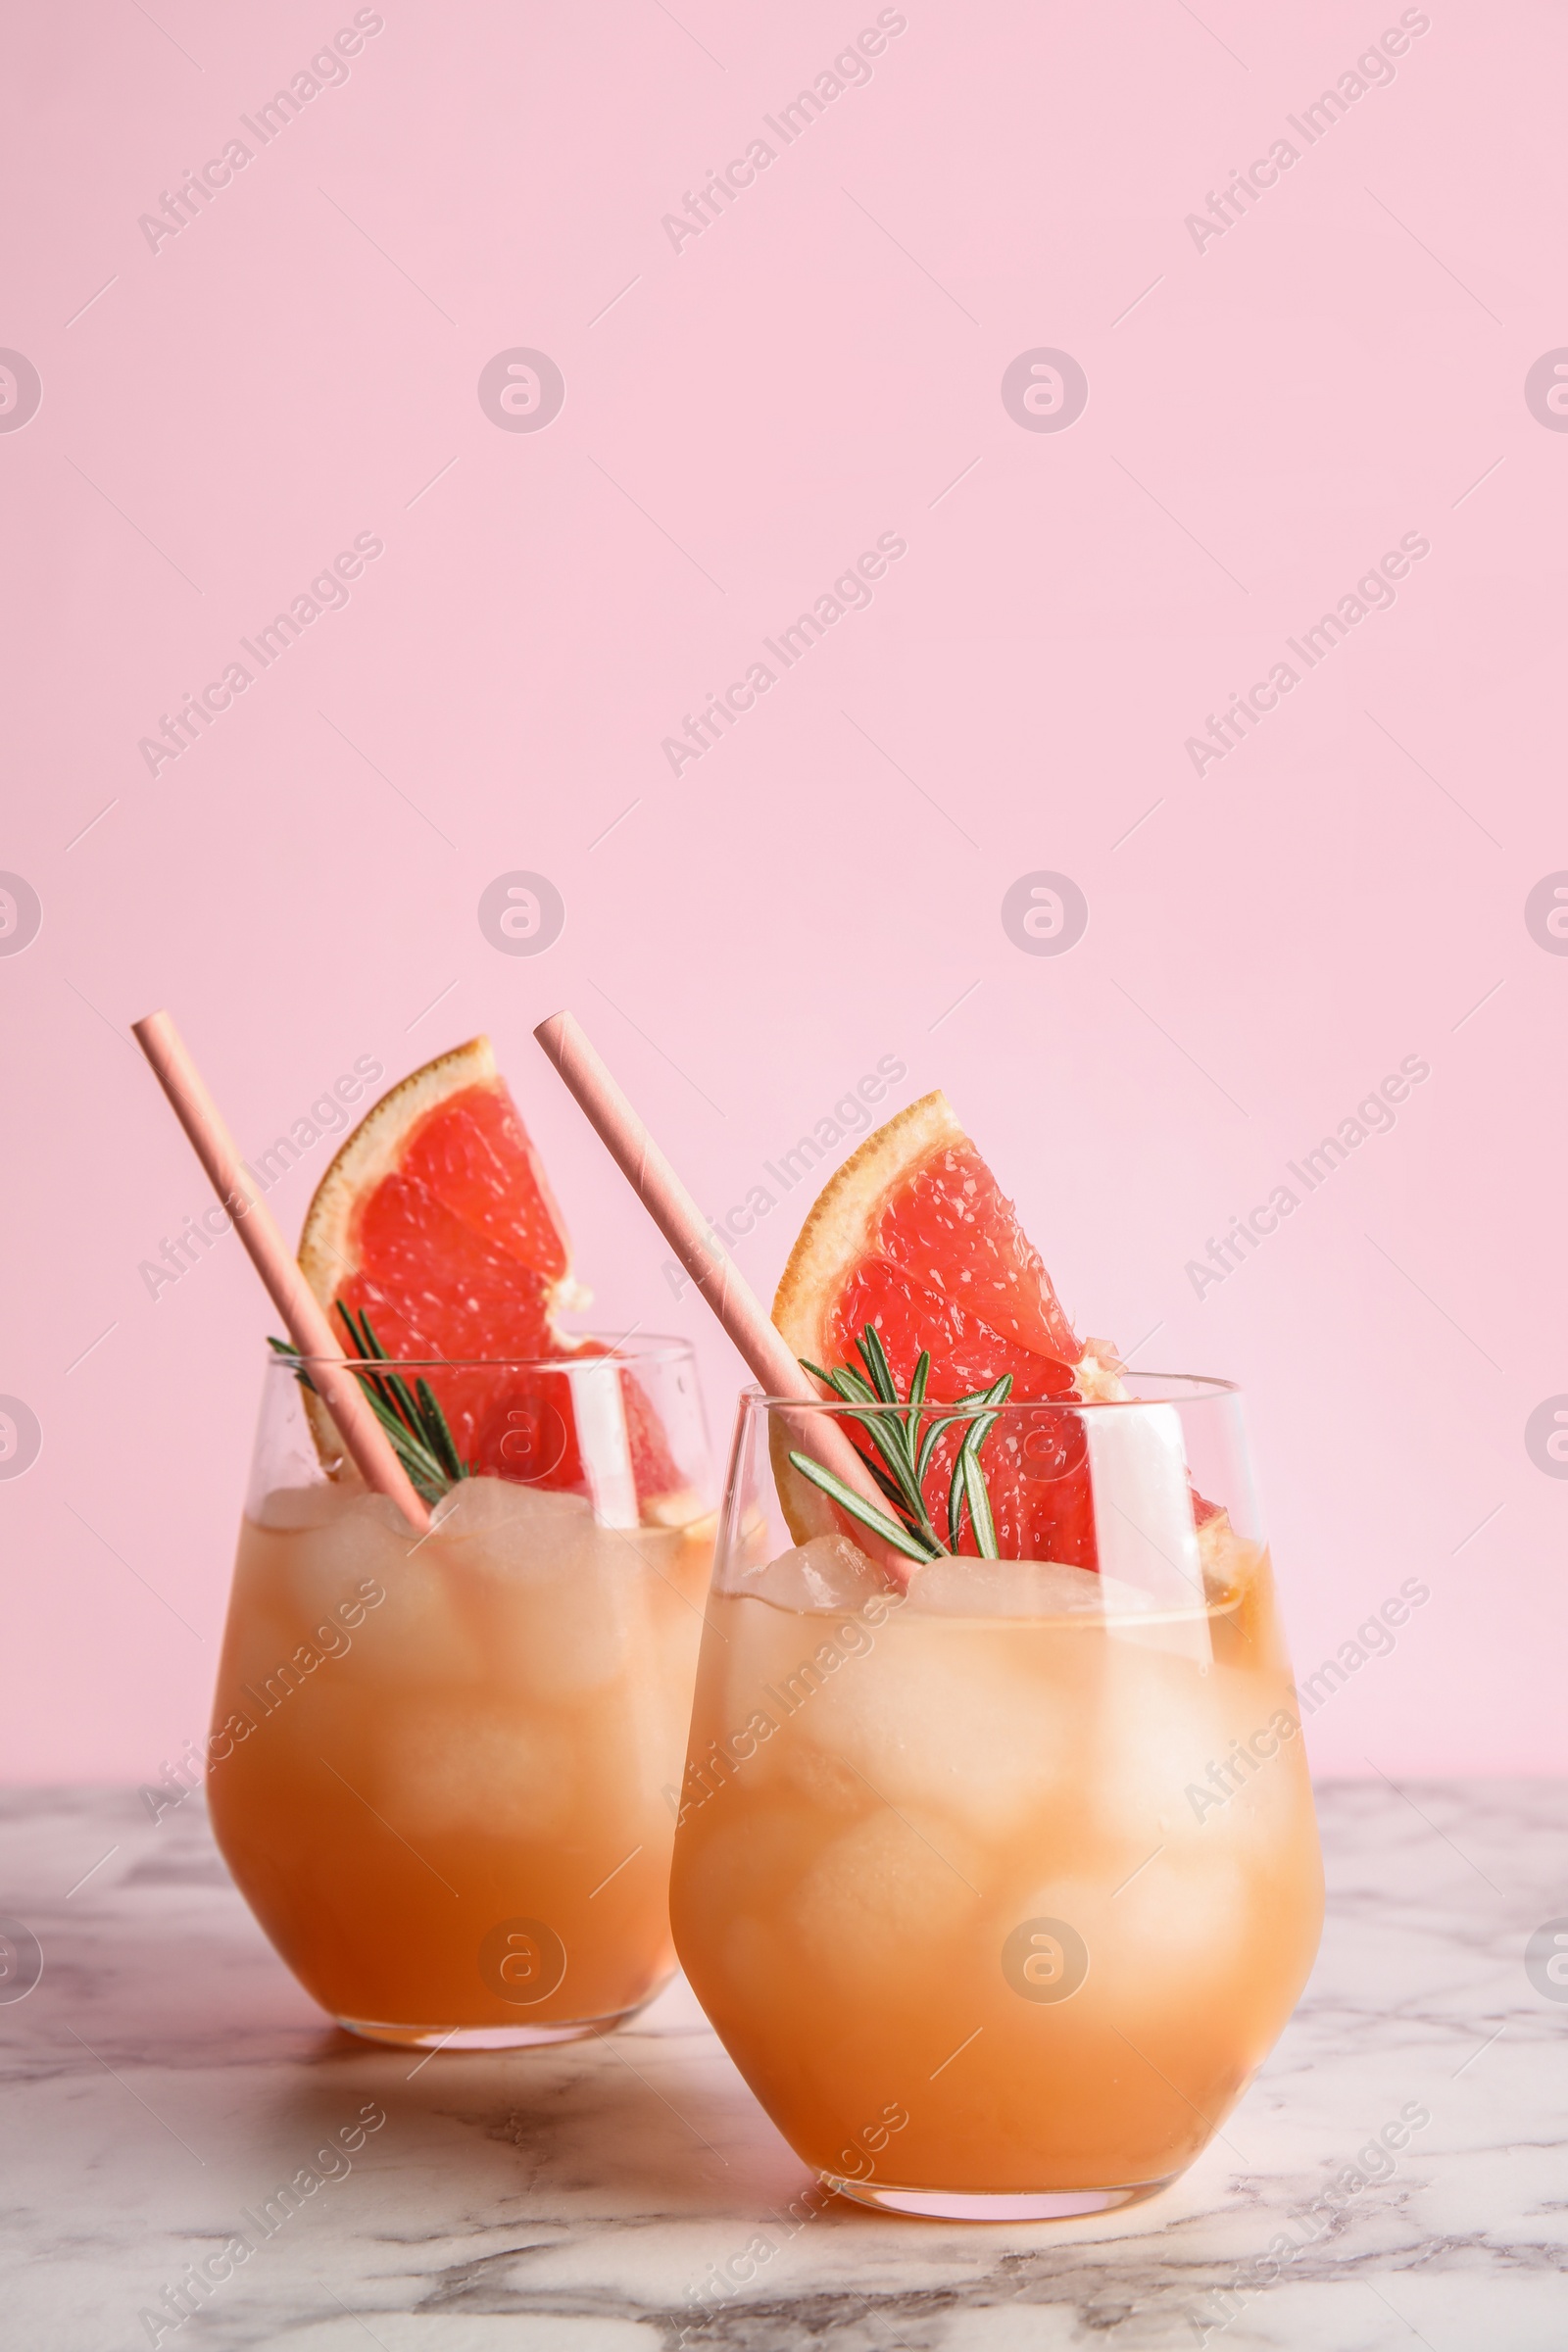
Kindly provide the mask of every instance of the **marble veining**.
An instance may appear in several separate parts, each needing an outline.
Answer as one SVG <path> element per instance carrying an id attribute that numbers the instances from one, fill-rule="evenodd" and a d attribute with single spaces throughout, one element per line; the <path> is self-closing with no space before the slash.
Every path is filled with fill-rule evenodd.
<path id="1" fill-rule="evenodd" d="M 44 1975 L 26 1998 L 0 2003 L 0 2062 L 6 2081 L 5 2340 L 46 2352 L 131 2352 L 154 2341 L 194 2352 L 274 2345 L 301 2352 L 1027 2352 L 1220 2345 L 1228 2352 L 1558 2351 L 1568 2340 L 1568 2005 L 1536 1987 L 1523 1964 L 1531 1931 L 1568 1910 L 1567 1788 L 1553 1783 L 1389 1784 L 1378 1780 L 1319 1791 L 1331 1896 L 1322 1956 L 1295 2021 L 1218 2140 L 1170 2191 L 1123 2214 L 1051 2225 L 967 2227 L 884 2218 L 819 2193 L 754 2103 L 682 1984 L 609 2041 L 506 2055 L 402 2054 L 357 2044 L 325 2023 L 276 1961 L 227 1880 L 195 1796 L 154 1824 L 131 1791 L 15 1791 L 0 1797 L 0 1910 L 38 1937 Z M 305 2167 L 319 2182 L 176 2329 L 159 2300 Z M 1391 2122 L 1404 2146 L 1357 2160 Z"/>

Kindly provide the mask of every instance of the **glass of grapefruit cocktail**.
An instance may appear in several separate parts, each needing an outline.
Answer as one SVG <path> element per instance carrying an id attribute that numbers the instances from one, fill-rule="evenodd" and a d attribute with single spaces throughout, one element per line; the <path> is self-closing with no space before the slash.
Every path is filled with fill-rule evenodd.
<path id="1" fill-rule="evenodd" d="M 450 1429 L 466 1427 L 462 1398 L 485 1394 L 488 1429 L 471 1470 L 434 1499 L 431 1533 L 416 1538 L 387 1498 L 368 1492 L 340 1453 L 300 1359 L 278 1356 L 269 1365 L 209 1742 L 209 1803 L 217 1839 L 236 1882 L 280 1955 L 325 2011 L 355 2033 L 399 2043 L 500 2048 L 607 2031 L 640 2007 L 673 1972 L 666 1893 L 673 1821 L 667 1793 L 681 1771 L 713 1526 L 704 1512 L 708 1455 L 690 1352 L 683 1343 L 646 1340 L 576 1358 L 460 1365 L 380 1360 L 362 1376 L 392 1396 L 447 1397 Z"/>
<path id="2" fill-rule="evenodd" d="M 671 1915 L 684 1971 L 736 2064 L 794 2150 L 837 2190 L 893 2210 L 956 2218 L 1028 2219 L 1095 2211 L 1152 2193 L 1186 2167 L 1219 2127 L 1284 2025 L 1311 1968 L 1322 1915 L 1322 1872 L 1297 1706 L 1246 1469 L 1237 1393 L 1215 1382 L 1129 1379 L 1125 1401 L 1004 1405 L 993 1412 L 980 1455 L 999 1537 L 1068 1518 L 1099 1542 L 1093 1568 L 1039 1556 L 932 1558 L 900 1590 L 846 1532 L 790 1540 L 771 1476 L 784 1409 L 753 1393 L 743 1400 L 715 1564 L 675 1844 Z M 1198 1521 L 1192 1489 L 1230 1504 Z M 963 1428 L 963 1415 L 935 1449 L 938 1473 Z M 803 1407 L 788 1407 L 787 1446 L 798 1446 Z"/>
<path id="3" fill-rule="evenodd" d="M 693 1987 L 749 2083 L 796 2150 L 835 2189 L 888 2209 L 951 2217 L 1042 2218 L 1100 2210 L 1152 2193 L 1178 2174 L 1216 2132 L 1288 2018 L 1316 1953 L 1324 1891 L 1311 1795 L 1237 1391 L 1230 1383 L 1134 1373 L 1106 1341 L 1080 1341 L 1014 1211 L 942 1095 L 930 1095 L 876 1131 L 833 1177 L 806 1221 L 774 1301 L 773 1324 L 817 1395 L 743 1397 L 721 1520 L 675 1843 L 670 1906 L 678 1951 Z"/>
<path id="4" fill-rule="evenodd" d="M 582 1302 L 560 1207 L 484 1037 L 414 1071 L 364 1114 L 323 1176 L 304 1221 L 298 1270 L 342 1359 L 281 1344 L 267 1376 L 209 1748 L 211 1816 L 225 1860 L 277 1949 L 322 2007 L 355 2032 L 397 2042 L 503 2047 L 604 2031 L 638 2008 L 673 1970 L 666 1898 L 672 1813 L 663 1792 L 679 1772 L 711 1542 L 707 1443 L 691 1355 L 684 1343 L 568 1333 L 557 1317 Z M 346 1378 L 348 1421 L 364 1398 L 376 1446 L 348 1445 L 325 1400 Z"/>

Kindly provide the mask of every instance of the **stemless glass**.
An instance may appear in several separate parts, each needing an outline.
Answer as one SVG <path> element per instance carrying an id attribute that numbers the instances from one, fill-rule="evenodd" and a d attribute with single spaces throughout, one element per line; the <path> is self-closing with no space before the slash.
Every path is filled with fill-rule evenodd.
<path id="1" fill-rule="evenodd" d="M 291 1359 L 269 1362 L 209 1742 L 209 1801 L 219 1846 L 260 1924 L 306 1989 L 346 2029 L 381 2041 L 493 2049 L 608 2032 L 647 2002 L 673 1972 L 666 1875 L 713 1530 L 706 1435 L 691 1351 L 683 1342 L 639 1339 L 579 1359 L 478 1365 L 377 1363 L 376 1377 L 427 1382 L 465 1428 L 481 1395 L 493 1415 L 483 1454 L 501 1473 L 463 1479 L 435 1503 L 431 1533 L 416 1538 L 388 1499 L 366 1492 L 316 1396 L 304 1397 Z"/>
<path id="2" fill-rule="evenodd" d="M 793 2149 L 835 2190 L 874 2206 L 946 2218 L 1031 2219 L 1094 2212 L 1151 2194 L 1182 2172 L 1215 2132 L 1278 2035 L 1307 1979 L 1320 1932 L 1324 1886 L 1299 1717 L 1253 1494 L 1238 1391 L 1219 1381 L 1127 1374 L 1124 1401 L 1004 1405 L 980 1454 L 1003 1550 L 1032 1525 L 1071 1529 L 1078 1560 L 944 1558 L 911 1569 L 907 1593 L 857 1546 L 852 1519 L 794 1486 L 792 1545 L 771 1473 L 818 1413 L 851 1425 L 848 1407 L 743 1396 L 720 1524 L 675 1844 L 670 1905 L 680 1962 L 730 2055 Z"/>

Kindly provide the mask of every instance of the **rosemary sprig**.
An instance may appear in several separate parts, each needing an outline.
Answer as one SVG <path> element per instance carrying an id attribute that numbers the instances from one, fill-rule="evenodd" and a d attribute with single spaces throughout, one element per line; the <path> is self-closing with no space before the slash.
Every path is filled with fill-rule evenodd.
<path id="1" fill-rule="evenodd" d="M 420 1497 L 426 1504 L 435 1502 L 457 1483 L 472 1475 L 471 1467 L 461 1459 L 443 1409 L 425 1379 L 417 1377 L 412 1391 L 401 1374 L 370 1372 L 363 1377 L 366 1396 Z M 338 1300 L 337 1311 L 346 1327 L 354 1355 L 364 1361 L 383 1363 L 391 1361 L 363 1309 L 357 1323 L 353 1311 Z M 299 1361 L 299 1350 L 289 1343 L 270 1337 L 268 1343 L 279 1356 Z M 318 1392 L 303 1367 L 295 1374 L 302 1387 L 314 1394 Z"/>
<path id="2" fill-rule="evenodd" d="M 844 1403 L 858 1408 L 849 1415 L 865 1430 L 881 1460 L 865 1458 L 870 1476 L 893 1508 L 882 1512 L 808 1455 L 792 1449 L 790 1464 L 854 1518 L 906 1556 L 920 1563 L 958 1551 L 966 1512 L 980 1557 L 999 1557 L 994 1518 L 979 1455 L 1001 1406 L 1010 1393 L 1013 1377 L 1006 1373 L 989 1387 L 956 1399 L 923 1426 L 931 1362 L 929 1350 L 921 1351 L 906 1398 L 901 1398 L 877 1329 L 866 1323 L 855 1347 L 864 1370 L 846 1363 L 829 1372 L 802 1358 L 803 1365 Z M 925 1478 L 942 1436 L 960 1422 L 967 1424 L 953 1464 L 944 1539 L 934 1526 L 923 1494 Z"/>

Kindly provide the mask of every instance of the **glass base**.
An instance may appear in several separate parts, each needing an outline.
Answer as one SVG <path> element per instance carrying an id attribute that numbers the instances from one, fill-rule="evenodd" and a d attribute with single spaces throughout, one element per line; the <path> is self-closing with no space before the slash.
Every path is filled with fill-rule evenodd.
<path id="1" fill-rule="evenodd" d="M 1180 2176 L 1176 2174 L 1142 2183 L 1064 2191 L 979 2193 L 905 2188 L 863 2180 L 849 2180 L 822 2173 L 818 2176 L 826 2187 L 846 2198 L 882 2211 L 939 2220 L 1009 2223 L 1059 2220 L 1108 2211 L 1152 2197 Z"/>
<path id="2" fill-rule="evenodd" d="M 345 2031 L 369 2041 L 411 2049 L 465 2051 L 500 2051 L 563 2043 L 609 2034 L 639 2015 L 648 2002 L 641 2001 L 619 2012 L 598 2018 L 548 2024 L 466 2027 L 414 2026 L 339 2017 L 334 2021 Z"/>

